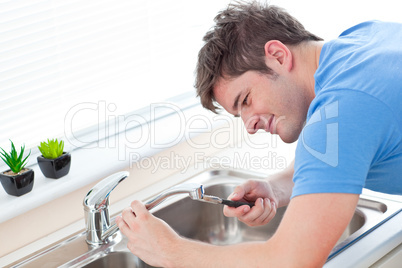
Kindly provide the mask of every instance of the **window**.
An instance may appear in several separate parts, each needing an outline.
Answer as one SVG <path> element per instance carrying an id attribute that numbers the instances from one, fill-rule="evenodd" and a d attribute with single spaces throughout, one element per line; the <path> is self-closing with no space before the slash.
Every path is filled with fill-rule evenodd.
<path id="1" fill-rule="evenodd" d="M 9 148 L 11 139 L 18 147 L 23 144 L 35 150 L 40 141 L 64 136 L 68 127 L 68 135 L 80 133 L 84 130 L 98 127 L 107 118 L 100 116 L 103 108 L 121 115 L 142 109 L 151 103 L 158 103 L 185 94 L 193 96 L 194 72 L 198 51 L 202 43 L 202 37 L 212 24 L 212 19 L 218 10 L 226 6 L 228 1 L 209 0 L 205 1 L 127 0 L 88 0 L 84 1 L 50 0 L 11 0 L 0 3 L 0 123 L 1 127 L 0 148 Z"/>

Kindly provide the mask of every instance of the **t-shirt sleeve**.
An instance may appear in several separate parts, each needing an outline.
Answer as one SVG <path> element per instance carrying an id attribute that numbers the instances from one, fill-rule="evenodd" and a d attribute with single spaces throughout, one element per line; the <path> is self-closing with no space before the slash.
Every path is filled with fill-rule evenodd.
<path id="1" fill-rule="evenodd" d="M 293 179 L 295 184 L 293 189 L 292 198 L 298 195 L 316 193 L 346 193 L 361 194 L 370 166 L 386 154 L 386 144 L 390 138 L 387 130 L 392 120 L 392 114 L 386 105 L 374 97 L 358 91 L 348 90 L 340 90 L 335 93 L 329 92 L 323 94 L 313 102 L 310 108 L 311 115 L 299 137 L 296 153 L 295 164 L 295 170 Z"/>

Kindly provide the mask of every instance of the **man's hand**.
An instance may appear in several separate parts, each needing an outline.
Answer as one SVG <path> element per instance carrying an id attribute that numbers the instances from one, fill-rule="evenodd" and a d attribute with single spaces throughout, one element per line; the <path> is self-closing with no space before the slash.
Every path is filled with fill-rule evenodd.
<path id="1" fill-rule="evenodd" d="M 240 201 L 255 202 L 255 206 L 251 207 L 244 205 L 236 208 L 225 206 L 223 211 L 225 216 L 230 217 L 237 217 L 241 221 L 250 226 L 257 226 L 267 224 L 275 216 L 277 208 L 277 202 L 269 183 L 267 181 L 257 180 L 250 180 L 236 187 L 234 191 L 228 198 L 235 201 Z"/>
<path id="2" fill-rule="evenodd" d="M 116 222 L 120 230 L 129 240 L 127 247 L 132 253 L 150 265 L 160 267 L 170 267 L 170 261 L 168 260 L 174 256 L 176 242 L 181 239 L 174 230 L 163 221 L 152 215 L 140 201 L 133 201 L 130 207 L 123 210 L 122 216 L 116 218 Z"/>
<path id="3" fill-rule="evenodd" d="M 263 225 L 269 222 L 275 215 L 278 207 L 282 207 L 288 205 L 289 203 L 293 185 L 292 179 L 294 171 L 294 159 L 288 166 L 288 167 L 280 172 L 271 175 L 265 180 L 249 180 L 235 188 L 234 192 L 228 198 L 235 201 L 243 200 L 249 202 L 255 202 L 255 206 L 251 209 L 247 206 L 243 206 L 236 208 L 224 207 L 224 214 L 228 217 L 236 217 L 241 221 L 250 226 L 254 226 Z"/>

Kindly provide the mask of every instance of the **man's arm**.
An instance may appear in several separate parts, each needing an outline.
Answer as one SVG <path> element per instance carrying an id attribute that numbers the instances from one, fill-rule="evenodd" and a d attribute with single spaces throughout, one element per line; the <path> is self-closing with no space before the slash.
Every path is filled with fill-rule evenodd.
<path id="1" fill-rule="evenodd" d="M 297 196 L 291 200 L 284 217 L 275 235 L 269 241 L 256 243 L 246 243 L 228 246 L 216 246 L 179 237 L 162 221 L 151 214 L 146 209 L 144 205 L 137 201 L 132 202 L 132 212 L 126 209 L 123 213 L 123 220 L 119 219 L 117 221 L 121 230 L 129 239 L 129 248 L 132 252 L 145 261 L 155 265 L 161 265 L 165 267 L 321 267 L 325 262 L 329 254 L 353 216 L 359 196 L 355 194 L 322 193 Z"/>

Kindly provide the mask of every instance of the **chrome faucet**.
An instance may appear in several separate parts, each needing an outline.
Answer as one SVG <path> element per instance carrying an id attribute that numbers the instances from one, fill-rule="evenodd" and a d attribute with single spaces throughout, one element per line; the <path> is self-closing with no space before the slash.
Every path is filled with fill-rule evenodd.
<path id="1" fill-rule="evenodd" d="M 130 174 L 127 172 L 119 172 L 106 178 L 94 186 L 87 194 L 83 201 L 87 234 L 86 235 L 86 240 L 88 244 L 95 245 L 99 245 L 107 243 L 108 238 L 110 237 L 119 230 L 116 224 L 110 224 L 109 207 L 109 196 L 112 190 Z M 203 185 L 194 183 L 188 183 L 175 186 L 164 191 L 150 201 L 146 203 L 145 207 L 149 210 L 153 208 L 162 202 L 168 197 L 179 194 L 188 194 L 191 199 L 196 200 L 203 200 L 204 196 L 204 190 Z"/>
<path id="2" fill-rule="evenodd" d="M 104 244 L 108 237 L 112 236 L 118 229 L 116 224 L 110 225 L 109 206 L 109 196 L 112 190 L 130 174 L 125 171 L 116 173 L 104 179 L 98 183 L 88 192 L 83 201 L 87 234 L 86 235 L 87 244 L 96 245 Z"/>

